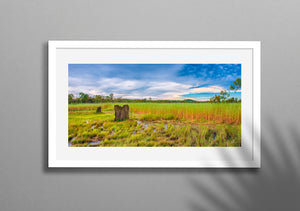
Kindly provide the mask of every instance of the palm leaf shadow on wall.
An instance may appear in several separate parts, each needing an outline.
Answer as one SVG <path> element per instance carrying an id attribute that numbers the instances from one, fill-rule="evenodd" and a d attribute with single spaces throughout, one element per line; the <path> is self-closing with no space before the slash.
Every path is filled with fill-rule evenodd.
<path id="1" fill-rule="evenodd" d="M 300 176 L 300 170 L 299 166 L 300 156 L 300 140 L 299 142 L 300 133 L 296 125 L 285 125 L 284 128 L 276 123 L 276 119 L 269 117 L 262 128 L 262 155 L 262 165 L 261 169 L 208 169 L 209 175 L 199 175 L 191 176 L 189 183 L 195 191 L 197 200 L 187 200 L 187 206 L 192 210 L 220 210 L 224 211 L 243 210 L 270 210 L 284 210 L 300 202 L 298 198 L 299 194 L 300 184 L 299 180 Z M 204 177 L 203 182 L 199 181 L 199 176 Z M 205 168 L 198 171 L 205 174 Z M 226 154 L 221 155 L 226 158 Z"/>

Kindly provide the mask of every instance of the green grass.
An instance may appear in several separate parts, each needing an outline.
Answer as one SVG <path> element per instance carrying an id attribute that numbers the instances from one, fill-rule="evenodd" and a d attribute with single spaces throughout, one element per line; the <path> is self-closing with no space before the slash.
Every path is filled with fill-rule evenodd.
<path id="1" fill-rule="evenodd" d="M 165 147 L 175 146 L 179 147 L 192 146 L 196 147 L 215 146 L 241 146 L 241 107 L 240 103 L 224 104 L 196 103 L 128 103 L 130 112 L 130 120 L 114 122 L 114 116 L 113 103 L 103 103 L 101 104 L 69 104 L 69 134 L 68 138 L 72 146 L 76 147 L 93 146 L 115 146 L 119 147 L 124 146 Z M 102 106 L 102 113 L 96 113 L 96 107 Z M 121 102 L 117 105 L 123 105 Z"/>

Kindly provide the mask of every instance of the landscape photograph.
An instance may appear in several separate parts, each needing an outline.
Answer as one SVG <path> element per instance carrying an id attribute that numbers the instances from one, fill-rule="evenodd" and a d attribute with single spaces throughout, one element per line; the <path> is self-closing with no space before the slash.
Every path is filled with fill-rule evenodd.
<path id="1" fill-rule="evenodd" d="M 241 105 L 242 97 L 241 64 L 68 64 L 68 147 L 75 147 L 241 147 Z"/>

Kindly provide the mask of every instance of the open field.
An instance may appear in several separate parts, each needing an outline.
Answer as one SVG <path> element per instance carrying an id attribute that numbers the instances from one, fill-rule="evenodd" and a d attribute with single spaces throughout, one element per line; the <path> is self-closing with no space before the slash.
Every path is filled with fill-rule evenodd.
<path id="1" fill-rule="evenodd" d="M 76 147 L 102 147 L 106 146 L 111 147 L 134 147 L 138 146 L 153 147 L 165 147 L 175 146 L 179 147 L 192 146 L 220 146 L 224 147 L 229 146 L 241 146 L 241 103 L 220 103 L 216 104 L 206 103 L 149 103 L 108 103 L 90 104 L 86 103 L 80 104 L 69 104 L 69 136 L 69 146 Z M 120 105 L 129 104 L 129 119 L 124 121 L 114 121 L 114 104 Z M 96 110 L 100 105 L 102 109 L 102 113 L 96 113 Z"/>

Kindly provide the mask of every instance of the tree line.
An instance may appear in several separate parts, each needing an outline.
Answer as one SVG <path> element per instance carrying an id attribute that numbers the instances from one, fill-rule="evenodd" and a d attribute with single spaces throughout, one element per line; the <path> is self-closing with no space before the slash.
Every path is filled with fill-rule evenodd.
<path id="1" fill-rule="evenodd" d="M 76 97 L 72 94 L 69 94 L 68 97 L 68 103 L 93 103 L 110 102 L 120 102 L 121 98 L 115 98 L 112 92 L 110 95 L 106 96 L 99 95 L 91 96 L 85 93 L 81 92 L 80 92 L 78 97 Z"/>
<path id="2" fill-rule="evenodd" d="M 114 102 L 122 103 L 126 103 L 135 102 L 139 103 L 144 102 L 163 103 L 175 103 L 179 102 L 188 103 L 203 103 L 189 99 L 181 100 L 153 100 L 150 96 L 149 98 L 137 99 L 127 99 L 119 97 L 114 97 L 114 94 L 112 93 L 107 96 L 99 95 L 91 96 L 85 93 L 81 92 L 78 97 L 76 97 L 72 94 L 69 94 L 68 97 L 68 102 L 69 104 L 76 103 L 116 103 Z"/>

